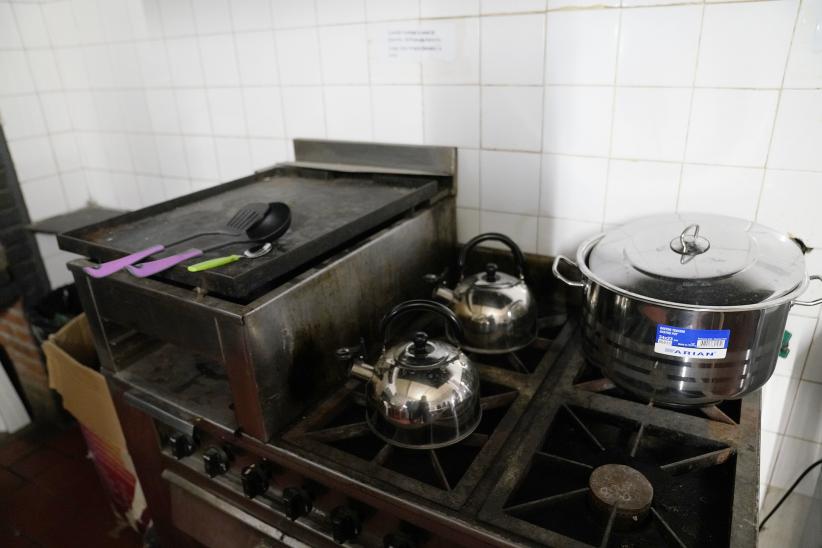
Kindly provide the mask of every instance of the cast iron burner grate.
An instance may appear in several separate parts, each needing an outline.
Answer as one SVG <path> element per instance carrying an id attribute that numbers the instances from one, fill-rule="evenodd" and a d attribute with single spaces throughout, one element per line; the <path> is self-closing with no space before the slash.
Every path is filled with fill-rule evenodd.
<path id="1" fill-rule="evenodd" d="M 482 379 L 480 387 L 482 418 L 474 433 L 454 445 L 430 450 L 406 449 L 390 445 L 372 433 L 365 420 L 365 406 L 362 383 L 350 382 L 334 396 L 324 403 L 322 409 L 299 423 L 283 437 L 288 441 L 369 476 L 389 482 L 393 485 L 452 506 L 462 505 L 477 481 L 491 464 L 491 458 L 509 432 L 511 419 L 506 420 L 509 410 L 520 394 L 517 389 Z"/>
<path id="2" fill-rule="evenodd" d="M 574 381 L 574 386 L 579 389 L 599 393 L 626 400 L 644 403 L 648 402 L 617 386 L 609 379 L 603 376 L 599 368 L 586 361 Z M 681 413 L 696 417 L 707 418 L 711 420 L 733 425 L 739 424 L 741 413 L 741 400 L 727 400 L 717 404 L 698 407 L 685 407 L 667 406 L 654 403 L 653 406 L 663 407 Z"/>
<path id="3" fill-rule="evenodd" d="M 530 345 L 517 351 L 499 354 L 482 354 L 469 352 L 467 353 L 473 363 L 486 365 L 527 375 L 535 374 L 538 367 L 542 362 L 546 352 L 558 335 L 562 328 L 567 322 L 567 314 L 556 314 L 538 318 L 538 335 Z"/>
<path id="4" fill-rule="evenodd" d="M 503 509 L 506 514 L 540 527 L 590 545 L 603 547 L 648 546 L 701 547 L 726 546 L 729 541 L 735 467 L 735 451 L 721 443 L 649 425 L 623 417 L 563 404 L 558 410 L 541 445 L 534 455 L 528 471 L 508 498 Z"/>

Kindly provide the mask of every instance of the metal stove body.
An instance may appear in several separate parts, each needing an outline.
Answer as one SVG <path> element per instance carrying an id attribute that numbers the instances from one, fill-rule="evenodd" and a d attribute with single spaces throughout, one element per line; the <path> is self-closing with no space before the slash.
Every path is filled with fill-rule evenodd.
<path id="1" fill-rule="evenodd" d="M 73 265 L 104 361 L 127 442 L 162 541 L 169 546 L 389 546 L 407 548 L 427 546 L 752 546 L 756 541 L 759 441 L 759 394 L 705 411 L 658 408 L 622 392 L 584 362 L 574 315 L 579 296 L 556 287 L 545 257 L 529 257 L 529 277 L 541 315 L 539 335 L 531 345 L 508 355 L 470 355 L 480 370 L 483 418 L 475 433 L 454 446 L 419 452 L 386 445 L 366 427 L 362 385 L 333 369 L 334 349 L 361 336 L 373 339 L 380 316 L 399 301 L 429 294 L 421 275 L 439 270 L 456 257 L 454 207 L 449 174 L 442 192 L 245 304 L 157 280 L 134 281 L 121 275 L 106 283 L 88 281 L 79 270 L 85 261 Z M 506 256 L 491 250 L 476 254 L 474 269 L 491 259 L 507 269 Z M 301 386 L 299 369 L 329 372 L 324 381 Z M 637 508 L 613 503 L 625 494 L 636 494 Z M 331 147 L 332 156 L 339 169 L 344 151 Z M 292 342 L 312 341 L 298 353 Z"/>

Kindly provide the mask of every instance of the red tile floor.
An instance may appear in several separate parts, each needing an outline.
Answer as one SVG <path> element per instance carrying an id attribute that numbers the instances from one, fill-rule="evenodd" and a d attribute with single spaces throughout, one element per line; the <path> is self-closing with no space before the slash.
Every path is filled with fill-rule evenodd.
<path id="1" fill-rule="evenodd" d="M 134 548 L 142 545 L 139 535 L 115 517 L 91 460 L 87 456 L 85 443 L 77 424 L 63 429 L 30 427 L 15 435 L 0 435 L 0 548 L 26 547 L 93 548 L 101 547 Z"/>

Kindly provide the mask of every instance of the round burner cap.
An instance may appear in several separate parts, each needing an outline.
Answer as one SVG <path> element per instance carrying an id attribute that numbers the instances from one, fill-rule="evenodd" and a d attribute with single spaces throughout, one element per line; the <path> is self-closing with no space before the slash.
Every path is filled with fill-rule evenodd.
<path id="1" fill-rule="evenodd" d="M 596 507 L 609 515 L 616 508 L 616 518 L 621 522 L 638 522 L 648 513 L 653 497 L 653 487 L 646 477 L 642 473 L 631 467 L 619 464 L 606 464 L 594 469 L 589 479 L 589 488 L 592 502 Z"/>

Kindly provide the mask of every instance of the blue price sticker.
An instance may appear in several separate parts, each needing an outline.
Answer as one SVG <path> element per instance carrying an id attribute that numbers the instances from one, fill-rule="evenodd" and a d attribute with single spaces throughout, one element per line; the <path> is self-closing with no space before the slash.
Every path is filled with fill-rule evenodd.
<path id="1" fill-rule="evenodd" d="M 654 349 L 656 353 L 672 356 L 694 359 L 722 359 L 726 357 L 730 338 L 730 330 L 714 330 L 682 328 L 661 324 L 657 325 L 655 345 Z"/>

